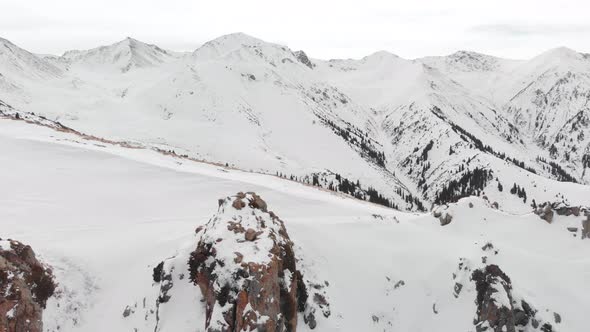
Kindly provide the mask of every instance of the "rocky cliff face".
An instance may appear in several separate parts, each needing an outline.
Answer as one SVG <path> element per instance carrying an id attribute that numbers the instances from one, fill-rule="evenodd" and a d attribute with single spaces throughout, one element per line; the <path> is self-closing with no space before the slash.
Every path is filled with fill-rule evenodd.
<path id="1" fill-rule="evenodd" d="M 536 315 L 537 311 L 528 303 L 523 299 L 517 300 L 517 296 L 513 295 L 512 284 L 510 279 L 496 264 L 491 264 L 472 272 L 472 279 L 476 285 L 477 298 L 476 299 L 477 310 L 474 322 L 477 332 L 491 331 L 496 332 L 511 332 L 538 331 L 549 332 L 554 331 L 553 325 L 548 322 L 544 322 Z M 561 322 L 560 314 L 554 313 L 555 320 L 556 324 Z"/>
<path id="2" fill-rule="evenodd" d="M 185 244 L 173 255 L 154 265 L 152 275 L 154 292 L 122 308 L 123 318 L 137 331 L 191 331 L 195 330 L 212 332 L 223 331 L 275 331 L 294 332 L 302 324 L 306 324 L 308 329 L 314 329 L 322 325 L 331 314 L 328 292 L 330 284 L 327 280 L 320 280 L 303 257 L 298 256 L 299 247 L 295 247 L 282 219 L 268 209 L 267 203 L 256 193 L 240 193 L 218 200 L 218 210 L 209 221 L 196 228 L 195 239 Z"/>
<path id="3" fill-rule="evenodd" d="M 191 255 L 189 262 L 191 280 L 199 286 L 206 303 L 206 328 L 210 331 L 239 331 L 243 330 L 288 331 L 297 331 L 297 311 L 303 311 L 308 295 L 300 272 L 296 267 L 296 260 L 293 250 L 293 244 L 288 235 L 284 223 L 273 213 L 268 211 L 266 203 L 255 193 L 239 193 L 235 196 L 219 200 L 219 213 L 199 231 L 200 237 L 197 248 Z"/>
<path id="4" fill-rule="evenodd" d="M 295 255 L 293 243 L 288 234 L 284 223 L 278 216 L 268 209 L 266 202 L 256 193 L 241 193 L 220 200 L 217 214 L 206 224 L 197 228 L 197 247 L 190 253 L 188 261 L 188 280 L 198 286 L 205 303 L 205 327 L 207 331 L 240 331 L 244 330 L 283 331 L 297 331 L 298 314 L 303 315 L 303 321 L 313 329 L 317 325 L 316 314 L 320 313 L 325 317 L 330 316 L 330 307 L 323 288 L 328 285 L 312 284 L 308 287 L 302 272 L 297 266 L 298 259 Z M 163 303 L 170 301 L 169 291 L 172 287 L 172 274 L 167 270 L 165 261 L 154 269 L 154 281 L 161 284 L 158 302 Z"/>
<path id="5" fill-rule="evenodd" d="M 42 313 L 48 298 L 53 295 L 56 286 L 50 269 L 37 260 L 31 247 L 14 240 L 0 240 L 0 331 L 15 332 L 43 332 Z"/>
<path id="6" fill-rule="evenodd" d="M 586 206 L 571 206 L 563 202 L 545 202 L 535 206 L 534 213 L 536 214 L 543 220 L 549 223 L 553 223 L 555 218 L 558 216 L 565 217 L 576 217 L 577 219 L 581 219 L 581 225 L 576 223 L 570 225 L 566 228 L 576 236 L 579 228 L 581 231 L 581 239 L 585 239 L 590 238 L 590 208 Z"/>

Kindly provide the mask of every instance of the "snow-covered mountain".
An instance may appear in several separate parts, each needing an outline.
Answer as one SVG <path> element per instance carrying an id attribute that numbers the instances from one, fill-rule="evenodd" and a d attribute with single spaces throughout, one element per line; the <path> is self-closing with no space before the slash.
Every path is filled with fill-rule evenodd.
<path id="1" fill-rule="evenodd" d="M 534 213 L 512 214 L 494 208 L 493 202 L 483 197 L 469 197 L 427 213 L 405 213 L 269 175 L 256 174 L 167 155 L 148 149 L 113 144 L 50 126 L 42 126 L 4 118 L 14 111 L 5 107 L 0 120 L 0 165 L 0 183 L 11 190 L 0 190 L 0 232 L 0 272 L 5 271 L 3 255 L 9 257 L 12 238 L 32 246 L 39 260 L 50 266 L 57 286 L 43 313 L 43 332 L 147 331 L 168 332 L 206 331 L 207 316 L 215 317 L 212 325 L 223 324 L 223 315 L 237 302 L 206 307 L 212 299 L 202 293 L 189 264 L 193 251 L 205 242 L 215 246 L 219 265 L 212 264 L 213 277 L 256 292 L 245 273 L 235 277 L 231 270 L 243 262 L 267 261 L 268 236 L 277 230 L 271 223 L 280 216 L 282 238 L 287 230 L 297 267 L 308 290 L 304 311 L 297 316 L 297 331 L 360 331 L 482 331 L 483 326 L 498 327 L 492 331 L 584 331 L 588 321 L 583 308 L 588 307 L 588 257 L 590 250 L 590 210 L 572 209 L 543 211 L 546 221 Z M 16 283 L 18 278 L 0 278 L 0 322 L 12 322 L 26 310 L 3 298 L 6 281 Z M 237 192 L 255 191 L 265 199 L 269 213 L 233 203 Z M 263 227 L 258 235 L 244 242 L 245 227 Z M 237 294 L 217 289 L 214 295 L 220 299 Z M 260 310 L 266 298 L 246 308 Z M 237 317 L 249 310 L 237 305 Z M 33 123 L 40 119 L 31 115 L 25 119 Z M 200 262 L 211 265 L 215 257 Z"/>
<path id="2" fill-rule="evenodd" d="M 191 158 L 224 164 L 241 169 L 273 174 L 339 191 L 406 210 L 426 210 L 434 203 L 445 203 L 470 194 L 484 194 L 508 211 L 528 211 L 532 202 L 552 201 L 563 196 L 572 203 L 580 203 L 590 181 L 590 139 L 586 133 L 589 115 L 586 105 L 590 91 L 587 56 L 567 49 L 555 49 L 528 61 L 502 59 L 473 52 L 462 51 L 446 56 L 407 60 L 382 50 L 359 60 L 322 60 L 310 58 L 302 51 L 296 51 L 240 33 L 220 37 L 204 44 L 191 54 L 179 54 L 129 38 L 115 44 L 84 51 L 70 51 L 59 57 L 38 57 L 11 44 L 11 57 L 0 64 L 7 75 L 19 70 L 30 77 L 43 75 L 43 79 L 2 83 L 0 99 L 17 111 L 38 114 L 84 133 L 116 141 L 129 141 L 174 152 Z M 511 190 L 515 185 L 521 188 L 521 195 L 512 195 Z"/>
<path id="3" fill-rule="evenodd" d="M 573 178 L 579 182 L 588 183 L 585 163 L 590 157 L 585 157 L 588 153 L 588 142 L 583 132 L 587 122 L 583 120 L 588 117 L 588 99 L 590 95 L 590 86 L 588 82 L 588 74 L 590 67 L 590 56 L 563 47 L 550 50 L 528 61 L 505 60 L 478 54 L 468 53 L 471 55 L 457 58 L 456 53 L 443 60 L 439 58 L 425 58 L 429 65 L 439 68 L 449 77 L 470 89 L 473 93 L 489 99 L 514 126 L 519 131 L 521 139 L 526 143 L 528 148 L 535 146 L 541 149 L 536 158 L 559 164 L 564 171 L 560 171 L 555 167 L 543 162 L 540 167 L 551 171 L 552 174 L 560 173 L 562 179 Z M 466 66 L 475 69 L 466 71 L 459 69 Z M 485 63 L 487 67 L 476 65 Z M 457 65 L 457 60 L 463 64 Z"/>
<path id="4" fill-rule="evenodd" d="M 75 50 L 67 51 L 60 57 L 54 60 L 62 61 L 70 67 L 78 67 L 92 70 L 103 71 L 107 69 L 113 70 L 121 73 L 125 73 L 135 68 L 143 68 L 156 66 L 179 58 L 181 54 L 162 49 L 155 45 L 147 44 L 132 38 L 128 37 L 123 40 L 114 44 L 83 51 Z"/>
<path id="5" fill-rule="evenodd" d="M 62 74 L 61 70 L 46 61 L 38 56 L 20 48 L 6 39 L 0 38 L 0 70 L 3 76 L 14 76 L 14 78 L 43 79 L 58 77 Z"/>
<path id="6" fill-rule="evenodd" d="M 447 56 L 407 60 L 382 50 L 358 60 L 324 60 L 240 33 L 219 37 L 184 55 L 128 38 L 115 44 L 84 51 L 70 51 L 61 56 L 36 55 L 0 39 L 0 183 L 5 190 L 0 193 L 0 328 L 50 332 L 137 331 L 173 332 L 247 329 L 305 331 L 508 331 L 519 332 L 582 331 L 587 325 L 588 292 L 590 241 L 590 114 L 586 103 L 590 97 L 590 57 L 565 48 L 553 50 L 527 61 L 502 59 L 464 50 Z"/>

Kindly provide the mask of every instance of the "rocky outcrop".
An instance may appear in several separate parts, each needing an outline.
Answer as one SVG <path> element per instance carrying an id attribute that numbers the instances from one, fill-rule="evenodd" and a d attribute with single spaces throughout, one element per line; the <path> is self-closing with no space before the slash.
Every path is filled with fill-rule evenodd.
<path id="1" fill-rule="evenodd" d="M 590 209 L 586 207 L 580 206 L 570 206 L 562 202 L 547 202 L 539 204 L 537 207 L 536 205 L 534 212 L 541 217 L 541 218 L 549 223 L 553 223 L 554 215 L 556 214 L 562 216 L 573 216 L 577 217 L 582 215 L 589 216 L 590 214 Z"/>
<path id="2" fill-rule="evenodd" d="M 50 269 L 37 260 L 31 247 L 14 240 L 0 240 L 0 331 L 13 332 L 43 332 L 42 313 L 48 298 L 53 295 L 56 286 Z"/>
<path id="3" fill-rule="evenodd" d="M 477 308 L 476 317 L 474 321 L 477 332 L 491 331 L 496 332 L 518 332 L 536 330 L 547 332 L 554 331 L 552 325 L 547 322 L 543 323 L 536 315 L 537 311 L 528 303 L 523 298 L 519 301 L 513 296 L 511 279 L 496 265 L 491 264 L 484 268 L 473 271 L 471 278 L 475 282 L 477 294 L 476 302 Z M 561 318 L 558 313 L 554 313 L 556 322 L 561 322 Z"/>
<path id="4" fill-rule="evenodd" d="M 439 219 L 441 226 L 444 226 L 450 224 L 453 218 L 453 217 L 447 205 L 443 205 L 441 206 L 437 206 L 432 210 L 432 214 L 434 217 Z"/>
<path id="5" fill-rule="evenodd" d="M 590 207 L 580 206 L 571 206 L 563 202 L 545 202 L 535 207 L 534 213 L 538 215 L 542 219 L 550 223 L 552 223 L 556 215 L 562 216 L 566 216 L 582 217 L 581 226 L 581 238 L 584 239 L 590 238 Z M 578 229 L 577 227 L 568 227 L 569 232 L 577 233 Z"/>
<path id="6" fill-rule="evenodd" d="M 586 215 L 586 219 L 582 222 L 582 239 L 586 239 L 586 238 L 590 239 L 590 213 Z"/>
<path id="7" fill-rule="evenodd" d="M 197 248 L 191 253 L 189 261 L 190 280 L 199 287 L 204 299 L 206 310 L 206 318 L 205 327 L 207 331 L 296 331 L 298 312 L 305 312 L 304 319 L 313 328 L 316 323 L 312 312 L 306 310 L 309 295 L 301 272 L 297 268 L 297 261 L 293 249 L 293 243 L 287 233 L 284 223 L 277 215 L 267 210 L 267 204 L 260 196 L 250 192 L 219 200 L 218 213 L 202 228 L 197 229 L 199 238 Z M 329 305 L 324 297 L 316 293 L 313 300 L 323 309 Z"/>
<path id="8" fill-rule="evenodd" d="M 472 275 L 472 280 L 476 283 L 477 297 L 476 302 L 477 306 L 476 327 L 476 331 L 485 331 L 489 328 L 495 332 L 515 332 L 515 320 L 512 307 L 511 284 L 509 277 L 504 274 L 497 265 L 488 265 L 483 269 L 475 270 Z"/>
<path id="9" fill-rule="evenodd" d="M 301 51 L 295 51 L 294 54 L 298 61 L 305 65 L 311 69 L 313 69 L 315 65 L 312 63 L 304 51 L 300 50 Z"/>

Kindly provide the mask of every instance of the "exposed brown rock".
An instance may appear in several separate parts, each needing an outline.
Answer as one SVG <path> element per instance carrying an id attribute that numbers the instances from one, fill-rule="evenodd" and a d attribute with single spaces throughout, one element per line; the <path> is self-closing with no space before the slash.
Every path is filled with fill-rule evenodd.
<path id="1" fill-rule="evenodd" d="M 206 313 L 205 327 L 207 331 L 281 331 L 296 332 L 298 312 L 306 309 L 307 293 L 302 274 L 296 267 L 296 260 L 293 250 L 293 244 L 288 235 L 283 221 L 274 214 L 268 213 L 266 202 L 253 192 L 225 198 L 219 208 L 218 214 L 207 223 L 196 248 L 189 260 L 190 279 L 199 287 L 205 301 Z M 322 306 L 328 306 L 326 298 L 322 297 Z M 223 237 L 222 243 L 214 240 L 219 236 Z"/>
<path id="2" fill-rule="evenodd" d="M 260 198 L 261 197 L 255 194 L 256 193 L 251 193 L 251 197 L 249 199 L 248 197 L 249 203 L 249 205 L 251 208 L 258 209 L 262 210 L 263 212 L 267 212 L 267 205 L 265 201 Z"/>
<path id="3" fill-rule="evenodd" d="M 42 313 L 48 298 L 53 295 L 56 288 L 51 270 L 37 260 L 31 247 L 17 241 L 10 240 L 4 241 L 0 249 L 0 331 L 15 332 L 43 332 Z"/>
<path id="4" fill-rule="evenodd" d="M 250 228 L 246 230 L 245 235 L 245 239 L 248 241 L 253 241 L 255 240 L 257 235 L 255 230 L 251 228 Z"/>
<path id="5" fill-rule="evenodd" d="M 240 210 L 246 206 L 246 204 L 243 200 L 238 197 L 236 197 L 232 204 L 232 207 L 238 210 Z"/>

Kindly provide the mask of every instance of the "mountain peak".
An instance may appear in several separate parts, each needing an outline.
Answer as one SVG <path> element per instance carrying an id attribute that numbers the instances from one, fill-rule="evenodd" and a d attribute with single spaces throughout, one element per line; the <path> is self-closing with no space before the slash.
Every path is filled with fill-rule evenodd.
<path id="1" fill-rule="evenodd" d="M 573 58 L 579 58 L 581 54 L 574 50 L 567 47 L 561 46 L 562 47 L 557 47 L 549 50 L 543 53 L 536 57 L 537 58 L 558 58 L 562 59 Z"/>
<path id="2" fill-rule="evenodd" d="M 430 62 L 438 60 L 435 59 L 443 59 L 447 66 L 455 70 L 466 72 L 476 71 L 480 72 L 487 71 L 492 71 L 496 69 L 501 65 L 499 63 L 502 59 L 492 56 L 472 51 L 464 50 L 459 50 L 447 56 L 441 57 L 429 57 L 422 59 Z"/>
<path id="3" fill-rule="evenodd" d="M 7 45 L 5 44 L 11 45 L 15 45 L 12 42 L 7 39 L 0 37 L 0 44 L 4 44 Z"/>
<path id="4" fill-rule="evenodd" d="M 223 35 L 214 39 L 229 39 L 240 40 L 249 41 L 247 40 L 254 41 L 261 41 L 261 40 L 257 38 L 243 32 L 233 32 L 235 33 L 231 33 Z"/>
<path id="5" fill-rule="evenodd" d="M 380 64 L 391 63 L 396 62 L 400 60 L 405 61 L 405 60 L 394 54 L 390 52 L 384 50 L 380 50 L 364 57 L 360 60 L 361 63 L 370 64 Z"/>
<path id="6" fill-rule="evenodd" d="M 227 53 L 240 48 L 244 46 L 255 46 L 267 43 L 259 39 L 246 34 L 242 32 L 235 32 L 237 33 L 226 34 L 211 40 L 205 43 L 193 53 L 200 53 L 207 49 L 211 49 L 216 51 L 220 54 Z"/>
<path id="7" fill-rule="evenodd" d="M 257 61 L 261 60 L 275 65 L 286 58 L 299 61 L 296 57 L 297 55 L 286 46 L 264 41 L 241 32 L 227 34 L 207 42 L 192 53 L 194 57 L 202 59 L 216 59 L 229 57 L 235 60 L 246 61 Z"/>
<path id="8" fill-rule="evenodd" d="M 492 56 L 486 55 L 478 52 L 466 50 L 459 50 L 449 55 L 448 57 L 454 58 L 467 57 L 472 57 L 476 58 L 481 57 L 488 57 L 492 58 Z"/>
<path id="9" fill-rule="evenodd" d="M 388 51 L 384 50 L 379 50 L 369 55 L 364 57 L 363 59 L 382 59 L 380 60 L 389 59 L 399 59 L 399 56 L 396 55 Z"/>
<path id="10" fill-rule="evenodd" d="M 61 70 L 39 57 L 23 49 L 6 39 L 0 37 L 0 71 L 2 74 L 11 73 L 21 77 L 42 78 L 56 77 L 62 74 Z"/>
<path id="11" fill-rule="evenodd" d="M 158 47 L 156 45 L 150 44 L 128 36 L 124 39 L 112 45 L 117 45 L 117 44 L 121 45 L 122 44 L 131 47 L 139 45 L 150 46 L 154 46 Z"/>
<path id="12" fill-rule="evenodd" d="M 151 67 L 168 61 L 175 57 L 172 53 L 152 44 L 145 43 L 131 37 L 128 37 L 116 43 L 87 50 L 75 50 L 65 52 L 62 57 L 73 64 L 78 64 L 93 67 L 108 65 L 113 65 L 122 72 L 126 72 L 135 67 Z"/>
<path id="13" fill-rule="evenodd" d="M 558 47 L 549 50 L 531 59 L 527 64 L 528 69 L 543 72 L 552 68 L 559 71 L 567 71 L 578 70 L 587 71 L 589 63 L 584 55 L 576 51 L 566 47 Z"/>

